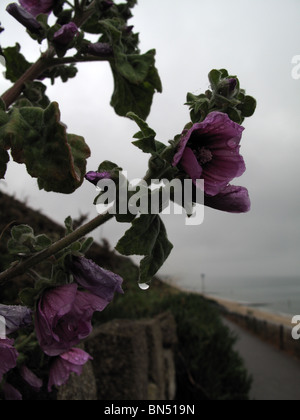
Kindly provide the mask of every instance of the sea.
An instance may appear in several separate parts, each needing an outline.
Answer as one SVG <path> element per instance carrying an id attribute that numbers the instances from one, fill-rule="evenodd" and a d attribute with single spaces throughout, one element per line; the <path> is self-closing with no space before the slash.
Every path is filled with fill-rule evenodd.
<path id="1" fill-rule="evenodd" d="M 251 277 L 247 278 L 209 278 L 209 276 L 202 276 L 195 282 L 176 283 L 181 287 L 188 291 L 200 293 L 213 297 L 217 297 L 226 299 L 240 303 L 247 306 L 260 309 L 265 311 L 289 316 L 300 315 L 300 277 L 267 277 L 255 278 Z"/>

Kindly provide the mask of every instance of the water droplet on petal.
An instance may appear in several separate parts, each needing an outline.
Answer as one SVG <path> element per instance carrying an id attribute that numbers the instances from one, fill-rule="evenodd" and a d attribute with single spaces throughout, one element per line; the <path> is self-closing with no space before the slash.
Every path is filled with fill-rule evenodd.
<path id="1" fill-rule="evenodd" d="M 139 283 L 138 285 L 141 290 L 145 290 L 144 291 L 149 289 L 150 287 L 150 285 L 146 283 Z"/>
<path id="2" fill-rule="evenodd" d="M 236 140 L 232 139 L 227 142 L 228 147 L 232 148 L 232 149 L 236 148 L 238 144 Z"/>

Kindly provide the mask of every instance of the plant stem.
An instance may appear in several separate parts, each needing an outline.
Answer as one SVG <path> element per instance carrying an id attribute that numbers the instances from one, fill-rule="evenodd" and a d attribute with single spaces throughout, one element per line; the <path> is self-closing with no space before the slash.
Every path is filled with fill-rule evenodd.
<path id="1" fill-rule="evenodd" d="M 23 274 L 28 270 L 61 251 L 90 233 L 94 230 L 113 218 L 115 216 L 108 213 L 100 215 L 86 224 L 82 226 L 67 236 L 58 241 L 45 250 L 10 268 L 0 274 L 0 285 L 5 284 L 9 280 L 19 275 Z"/>
<path id="2" fill-rule="evenodd" d="M 95 10 L 96 2 L 96 0 L 94 0 L 86 9 L 86 10 L 78 12 L 78 8 L 74 18 L 73 21 L 77 26 L 78 28 L 82 26 L 93 14 Z"/>
<path id="3" fill-rule="evenodd" d="M 52 66 L 50 67 L 54 67 L 68 64 L 72 64 L 90 62 L 98 62 L 109 61 L 108 57 L 103 58 L 95 56 L 89 55 L 81 57 L 71 57 L 57 58 L 52 60 Z"/>
<path id="4" fill-rule="evenodd" d="M 51 47 L 38 59 L 38 61 L 34 64 L 18 79 L 16 83 L 1 96 L 1 98 L 5 104 L 7 109 L 16 101 L 23 91 L 24 85 L 27 82 L 33 81 L 36 79 L 49 68 L 49 64 L 54 56 L 56 51 Z"/>

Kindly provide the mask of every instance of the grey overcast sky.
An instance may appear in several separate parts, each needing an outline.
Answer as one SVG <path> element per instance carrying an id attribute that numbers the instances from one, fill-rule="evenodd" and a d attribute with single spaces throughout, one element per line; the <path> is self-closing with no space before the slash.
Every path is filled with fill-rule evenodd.
<path id="1" fill-rule="evenodd" d="M 212 68 L 227 68 L 231 74 L 238 75 L 243 88 L 259 102 L 255 116 L 246 120 L 241 150 L 247 165 L 247 172 L 233 183 L 249 188 L 253 209 L 248 214 L 233 215 L 206 208 L 204 225 L 196 227 L 185 227 L 184 219 L 177 216 L 164 216 L 170 239 L 175 245 L 174 251 L 161 272 L 175 276 L 184 284 L 194 283 L 203 271 L 210 277 L 221 276 L 228 277 L 299 276 L 300 226 L 300 166 L 299 162 L 300 150 L 300 80 L 292 79 L 293 57 L 300 54 L 300 0 L 139 0 L 131 22 L 140 34 L 142 51 L 157 48 L 157 64 L 164 87 L 163 94 L 156 94 L 148 122 L 157 132 L 159 140 L 166 142 L 180 132 L 189 120 L 188 109 L 183 105 L 188 91 L 198 94 L 208 89 L 207 75 Z M 63 120 L 68 126 L 69 131 L 84 136 L 92 151 L 88 164 L 88 170 L 95 170 L 100 162 L 107 159 L 115 162 L 127 170 L 130 179 L 144 176 L 148 159 L 130 144 L 137 129 L 133 122 L 117 116 L 109 105 L 113 84 L 109 66 L 105 63 L 80 65 L 78 77 L 65 85 L 58 83 L 47 91 L 51 99 L 59 102 Z M 0 181 L 0 189 L 22 199 L 27 199 L 28 204 L 61 223 L 70 214 L 76 218 L 80 212 L 95 216 L 95 210 L 92 204 L 95 194 L 94 187 L 86 183 L 72 196 L 41 192 L 22 166 L 11 162 L 5 181 Z M 25 56 L 31 61 L 39 56 L 39 48 L 27 35 L 24 29 L 4 11 L 9 1 L 1 0 L 0 20 L 6 29 L 0 38 L 3 48 L 20 41 Z M 129 225 L 118 225 L 113 221 L 95 233 L 95 238 L 107 237 L 113 246 Z M 10 85 L 0 74 L 0 86 L 3 91 Z"/>

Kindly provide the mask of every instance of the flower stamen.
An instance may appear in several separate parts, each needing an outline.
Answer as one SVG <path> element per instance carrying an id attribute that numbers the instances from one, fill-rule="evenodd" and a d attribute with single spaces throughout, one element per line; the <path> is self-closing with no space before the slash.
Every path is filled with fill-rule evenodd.
<path id="1" fill-rule="evenodd" d="M 204 165 L 212 160 L 213 158 L 212 152 L 204 147 L 202 147 L 194 152 L 200 165 Z"/>

